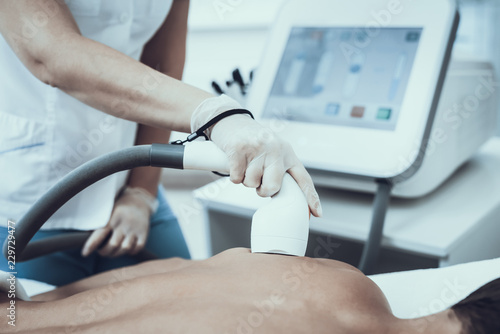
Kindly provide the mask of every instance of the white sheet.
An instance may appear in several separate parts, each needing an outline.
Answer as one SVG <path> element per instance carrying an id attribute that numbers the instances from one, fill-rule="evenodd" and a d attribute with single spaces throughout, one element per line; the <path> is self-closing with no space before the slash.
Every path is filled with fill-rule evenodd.
<path id="1" fill-rule="evenodd" d="M 24 287 L 26 291 L 29 296 L 33 296 L 39 294 L 52 290 L 56 288 L 56 286 L 41 282 L 29 279 L 18 278 L 18 280 L 23 287 Z"/>
<path id="2" fill-rule="evenodd" d="M 376 275 L 370 277 L 382 290 L 385 294 L 395 315 L 401 318 L 414 318 L 427 315 L 441 311 L 461 300 L 481 286 L 495 279 L 500 277 L 500 258 L 496 259 L 474 262 L 452 266 L 444 268 L 418 270 L 395 273 Z"/>

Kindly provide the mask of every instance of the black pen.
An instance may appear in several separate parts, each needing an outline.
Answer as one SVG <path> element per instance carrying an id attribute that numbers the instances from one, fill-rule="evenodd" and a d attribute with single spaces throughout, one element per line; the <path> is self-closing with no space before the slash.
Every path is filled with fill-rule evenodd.
<path id="1" fill-rule="evenodd" d="M 241 94 L 244 95 L 246 94 L 245 90 L 246 86 L 244 82 L 240 72 L 239 69 L 235 69 L 232 73 L 233 78 L 236 83 L 240 86 Z"/>
<path id="2" fill-rule="evenodd" d="M 218 84 L 214 81 L 212 81 L 212 87 L 217 93 L 221 95 L 225 93 L 224 92 Z"/>

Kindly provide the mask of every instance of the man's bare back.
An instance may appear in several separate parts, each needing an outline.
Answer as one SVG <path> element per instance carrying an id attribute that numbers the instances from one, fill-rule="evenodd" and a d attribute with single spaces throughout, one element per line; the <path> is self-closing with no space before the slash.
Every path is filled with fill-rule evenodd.
<path id="1" fill-rule="evenodd" d="M 264 254 L 251 254 L 249 250 L 240 248 L 226 251 L 204 261 L 191 261 L 176 259 L 155 261 L 98 275 L 35 297 L 38 302 L 18 302 L 17 327 L 8 327 L 4 321 L 0 326 L 1 332 L 48 333 L 265 333 L 386 333 L 384 326 L 395 319 L 382 292 L 373 282 L 352 266 L 337 261 Z"/>

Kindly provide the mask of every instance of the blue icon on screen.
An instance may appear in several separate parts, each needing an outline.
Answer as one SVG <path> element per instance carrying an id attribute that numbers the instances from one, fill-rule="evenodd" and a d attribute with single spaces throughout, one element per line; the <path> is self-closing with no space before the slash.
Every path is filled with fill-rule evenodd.
<path id="1" fill-rule="evenodd" d="M 355 64 L 350 67 L 350 72 L 352 73 L 356 73 L 360 72 L 361 68 L 362 67 L 358 64 Z"/>
<path id="2" fill-rule="evenodd" d="M 337 103 L 330 103 L 326 106 L 325 113 L 326 115 L 335 116 L 339 114 L 340 109 L 340 105 Z"/>
<path id="3" fill-rule="evenodd" d="M 419 41 L 420 37 L 420 32 L 414 31 L 410 32 L 408 32 L 406 36 L 406 41 L 409 42 L 415 42 Z"/>

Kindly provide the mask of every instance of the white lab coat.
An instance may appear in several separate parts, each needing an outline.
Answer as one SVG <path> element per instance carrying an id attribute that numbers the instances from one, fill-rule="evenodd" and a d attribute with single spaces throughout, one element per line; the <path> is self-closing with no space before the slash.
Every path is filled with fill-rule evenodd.
<path id="1" fill-rule="evenodd" d="M 42 194 L 68 172 L 85 162 L 106 153 L 134 145 L 137 124 L 113 117 L 86 105 L 58 89 L 45 85 L 33 76 L 19 60 L 4 39 L 10 36 L 0 36 L 0 225 L 5 227 L 8 219 L 18 220 Z M 66 0 L 68 5 L 83 35 L 113 48 L 138 60 L 143 47 L 163 22 L 172 4 L 172 0 Z M 126 171 L 109 177 L 94 184 L 67 203 L 45 224 L 44 229 L 75 229 L 88 230 L 105 226 L 110 216 L 115 196 L 126 180 Z M 28 23 L 26 35 L 36 39 L 36 26 Z"/>

